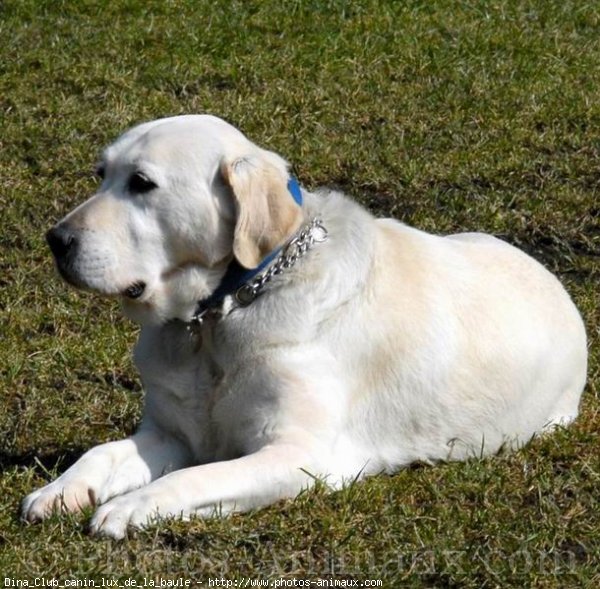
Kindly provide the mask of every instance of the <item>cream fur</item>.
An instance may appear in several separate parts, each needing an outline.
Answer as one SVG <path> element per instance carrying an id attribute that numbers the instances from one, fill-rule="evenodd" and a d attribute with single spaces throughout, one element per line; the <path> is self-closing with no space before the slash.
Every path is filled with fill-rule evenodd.
<path id="1" fill-rule="evenodd" d="M 124 300 L 125 313 L 144 325 L 134 355 L 146 391 L 144 416 L 138 432 L 129 439 L 95 447 L 55 481 L 24 499 L 23 514 L 27 520 L 41 520 L 57 509 L 72 511 L 91 504 L 99 505 L 91 523 L 91 531 L 121 539 L 129 526 L 142 526 L 155 517 L 203 515 L 255 508 L 296 494 L 319 476 L 335 487 L 361 476 L 394 471 L 416 460 L 430 462 L 493 454 L 504 446 L 518 446 L 552 426 L 569 424 L 576 416 L 586 377 L 586 337 L 580 316 L 560 282 L 532 258 L 496 238 L 479 234 L 433 236 L 393 220 L 379 220 L 338 192 L 304 192 L 303 220 L 319 215 L 329 232 L 329 240 L 316 246 L 296 266 L 276 278 L 253 304 L 243 309 L 227 300 L 228 313 L 221 320 L 205 322 L 201 337 L 191 337 L 183 322 L 191 318 L 196 302 L 214 290 L 233 255 L 251 259 L 262 238 L 281 241 L 297 227 L 293 210 L 279 216 L 291 197 L 280 189 L 288 179 L 284 160 L 251 144 L 238 130 L 211 116 L 188 116 L 157 121 L 132 129 L 105 151 L 106 176 L 99 192 L 61 222 L 77 233 L 81 249 L 69 269 L 77 285 L 115 296 L 133 282 L 142 280 L 148 285 L 140 300 Z M 242 254 L 233 247 L 240 238 L 239 183 L 249 186 L 278 186 L 276 199 L 253 218 L 250 210 Z M 146 195 L 127 195 L 127 177 L 138 168 L 156 181 L 157 188 Z"/>

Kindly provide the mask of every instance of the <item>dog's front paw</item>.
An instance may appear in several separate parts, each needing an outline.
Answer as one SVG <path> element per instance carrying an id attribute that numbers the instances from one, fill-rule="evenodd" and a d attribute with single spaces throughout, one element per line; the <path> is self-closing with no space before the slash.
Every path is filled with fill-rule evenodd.
<path id="1" fill-rule="evenodd" d="M 22 502 L 22 518 L 26 521 L 33 522 L 40 521 L 58 512 L 78 512 L 86 507 L 95 505 L 97 501 L 96 491 L 84 480 L 65 482 L 58 479 L 53 482 L 27 496 Z"/>
<path id="2" fill-rule="evenodd" d="M 118 497 L 101 506 L 94 515 L 91 521 L 89 530 L 92 535 L 101 535 L 118 539 L 124 538 L 127 532 L 128 527 L 141 527 L 148 522 L 150 515 L 149 511 L 138 501 L 134 498 L 124 497 Z M 130 495 L 136 495 L 135 492 Z"/>
<path id="3" fill-rule="evenodd" d="M 102 535 L 121 540 L 126 534 L 128 528 L 142 528 L 160 519 L 186 516 L 191 513 L 186 507 L 180 492 L 174 489 L 168 482 L 168 476 L 163 479 L 157 481 L 146 487 L 115 498 L 100 506 L 94 515 L 90 524 L 90 533 L 94 535 Z"/>
<path id="4" fill-rule="evenodd" d="M 113 469 L 113 459 L 110 450 L 115 444 L 107 444 L 90 450 L 56 480 L 27 496 L 22 503 L 22 518 L 27 521 L 33 522 L 42 520 L 57 512 L 78 512 L 89 506 L 94 506 L 106 500 L 104 496 L 107 482 Z"/>
<path id="5" fill-rule="evenodd" d="M 134 491 L 124 496 L 113 499 L 99 508 L 94 515 L 90 524 L 90 533 L 94 535 L 101 535 L 119 539 L 125 538 L 128 528 L 141 528 L 155 520 L 165 516 L 160 507 L 148 494 Z"/>

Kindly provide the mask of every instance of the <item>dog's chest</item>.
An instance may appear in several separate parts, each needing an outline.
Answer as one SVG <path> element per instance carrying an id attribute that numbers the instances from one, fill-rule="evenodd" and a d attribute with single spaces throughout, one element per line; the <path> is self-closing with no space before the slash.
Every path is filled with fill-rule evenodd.
<path id="1" fill-rule="evenodd" d="M 236 350 L 217 345 L 210 334 L 204 333 L 201 340 L 188 332 L 184 325 L 174 325 L 144 329 L 135 351 L 135 359 L 146 393 L 146 411 L 152 408 L 155 420 L 161 421 L 161 426 L 186 439 L 194 454 L 222 459 L 244 454 L 268 433 L 276 412 L 275 401 L 255 379 L 267 381 L 268 377 L 254 367 L 249 371 L 246 354 L 236 354 Z"/>

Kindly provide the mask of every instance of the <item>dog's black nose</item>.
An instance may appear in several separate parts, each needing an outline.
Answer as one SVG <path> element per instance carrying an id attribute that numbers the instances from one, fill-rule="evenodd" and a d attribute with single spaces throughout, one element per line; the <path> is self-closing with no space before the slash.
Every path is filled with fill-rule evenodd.
<path id="1" fill-rule="evenodd" d="M 65 225 L 56 225 L 46 233 L 46 238 L 49 246 L 52 252 L 57 259 L 62 258 L 75 248 L 77 241 L 74 232 Z"/>

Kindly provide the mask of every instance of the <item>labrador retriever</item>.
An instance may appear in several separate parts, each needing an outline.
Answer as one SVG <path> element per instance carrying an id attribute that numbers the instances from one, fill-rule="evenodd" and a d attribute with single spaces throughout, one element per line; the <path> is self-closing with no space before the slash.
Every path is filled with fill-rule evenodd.
<path id="1" fill-rule="evenodd" d="M 361 477 L 396 470 L 415 461 L 461 460 L 520 445 L 548 429 L 574 420 L 586 378 L 586 336 L 581 317 L 560 282 L 531 257 L 487 234 L 431 235 L 391 219 L 377 219 L 351 199 L 335 191 L 310 192 L 299 187 L 282 158 L 253 144 L 239 130 L 211 115 L 189 115 L 158 120 L 132 128 L 105 150 L 97 170 L 102 180 L 99 191 L 50 230 L 47 237 L 61 275 L 74 286 L 121 298 L 125 314 L 143 326 L 134 353 L 145 391 L 144 415 L 137 434 L 92 448 L 58 479 L 25 498 L 21 512 L 27 521 L 42 520 L 54 512 L 96 507 L 90 531 L 120 539 L 133 527 L 166 517 L 206 516 L 256 508 L 296 494 L 319 478 L 334 488 Z"/>

